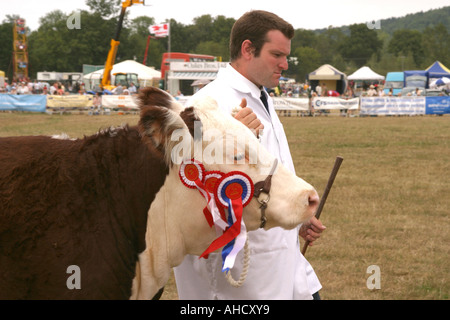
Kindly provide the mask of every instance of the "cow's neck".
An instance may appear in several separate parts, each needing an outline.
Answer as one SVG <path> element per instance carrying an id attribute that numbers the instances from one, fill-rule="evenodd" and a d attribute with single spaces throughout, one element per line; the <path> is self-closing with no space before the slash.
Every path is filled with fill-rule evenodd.
<path id="1" fill-rule="evenodd" d="M 125 261 L 127 270 L 134 270 L 138 267 L 136 257 L 145 250 L 146 246 L 145 236 L 147 228 L 147 219 L 150 206 L 156 195 L 164 183 L 169 169 L 165 164 L 161 155 L 156 154 L 156 151 L 151 151 L 151 147 L 143 143 L 141 137 L 135 127 L 131 127 L 103 133 L 85 139 L 79 155 L 79 163 L 88 163 L 92 170 L 78 175 L 85 181 L 75 180 L 83 191 L 86 185 L 95 185 L 96 197 L 107 204 L 108 208 L 104 210 L 105 219 L 110 219 L 105 225 L 116 223 L 117 229 L 122 232 L 128 241 L 121 241 L 129 246 L 128 252 L 132 252 Z M 130 288 L 134 274 L 131 274 L 129 279 L 121 279 L 126 287 Z M 114 243 L 115 239 L 111 238 L 108 243 Z M 110 237 L 118 237 L 119 235 L 113 233 Z M 109 195 L 108 191 L 114 190 L 113 194 Z"/>
<path id="2" fill-rule="evenodd" d="M 136 243 L 137 254 L 145 249 L 145 237 L 148 209 L 156 194 L 164 183 L 168 170 L 161 157 L 150 150 L 148 146 L 143 143 L 136 127 L 127 127 L 107 131 L 86 139 L 80 161 L 84 160 L 88 163 L 96 163 L 95 171 L 91 174 L 85 171 L 84 175 L 99 185 L 95 188 L 99 198 L 108 199 L 113 209 L 120 208 L 122 214 L 108 212 L 123 219 L 122 223 L 129 223 L 134 233 L 132 241 Z M 110 198 L 106 193 L 111 189 L 115 190 L 116 194 Z M 97 148 L 89 148 L 89 144 L 95 144 Z"/>
<path id="3" fill-rule="evenodd" d="M 178 167 L 174 166 L 168 176 L 164 185 L 160 190 L 153 201 L 149 211 L 146 238 L 146 249 L 139 257 L 139 265 L 137 269 L 137 275 L 133 283 L 133 298 L 144 299 L 151 299 L 156 292 L 169 280 L 171 268 L 180 265 L 186 254 L 193 254 L 200 255 L 216 237 L 214 228 L 210 228 L 203 214 L 203 209 L 207 203 L 197 190 L 186 188 L 180 181 L 178 175 Z"/>

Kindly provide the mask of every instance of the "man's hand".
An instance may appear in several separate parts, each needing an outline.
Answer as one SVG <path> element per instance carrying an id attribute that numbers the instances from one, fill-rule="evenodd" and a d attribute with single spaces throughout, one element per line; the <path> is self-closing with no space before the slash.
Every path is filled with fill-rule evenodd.
<path id="1" fill-rule="evenodd" d="M 264 129 L 264 126 L 258 118 L 251 108 L 247 107 L 247 102 L 245 98 L 243 98 L 240 105 L 241 109 L 235 114 L 234 113 L 234 117 L 254 132 L 257 137 L 260 130 Z"/>
<path id="2" fill-rule="evenodd" d="M 299 234 L 306 242 L 306 240 L 310 241 L 309 246 L 312 246 L 314 241 L 320 238 L 321 234 L 326 228 L 316 217 L 312 217 L 309 221 L 303 224 L 300 228 Z"/>

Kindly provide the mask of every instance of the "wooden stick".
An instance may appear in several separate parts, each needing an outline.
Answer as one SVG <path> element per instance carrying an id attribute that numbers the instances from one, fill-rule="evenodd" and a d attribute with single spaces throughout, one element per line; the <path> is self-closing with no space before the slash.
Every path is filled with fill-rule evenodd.
<path id="1" fill-rule="evenodd" d="M 335 161 L 333 169 L 331 173 L 324 192 L 315 215 L 316 218 L 319 219 L 323 208 L 326 201 L 329 193 L 339 169 L 341 164 L 343 160 L 343 158 L 338 156 Z M 309 245 L 310 241 L 306 240 L 306 241 L 301 251 L 301 252 L 304 256 Z"/>

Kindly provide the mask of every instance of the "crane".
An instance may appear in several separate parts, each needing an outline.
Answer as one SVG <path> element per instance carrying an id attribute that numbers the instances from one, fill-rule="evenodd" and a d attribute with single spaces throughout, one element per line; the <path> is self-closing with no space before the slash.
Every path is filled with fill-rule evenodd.
<path id="1" fill-rule="evenodd" d="M 120 43 L 119 39 L 125 13 L 126 9 L 134 4 L 144 4 L 144 0 L 125 0 L 122 4 L 121 11 L 118 23 L 115 34 L 110 43 L 110 50 L 109 50 L 101 82 L 101 88 L 104 90 L 112 90 L 115 86 L 111 85 L 111 71 L 113 67 L 115 61 L 118 48 Z M 125 81 L 125 83 L 133 82 L 138 85 L 137 79 L 138 81 L 137 74 L 127 74 L 121 73 L 116 75 L 116 84 L 119 80 L 119 82 Z M 118 76 L 121 79 L 117 79 Z"/>

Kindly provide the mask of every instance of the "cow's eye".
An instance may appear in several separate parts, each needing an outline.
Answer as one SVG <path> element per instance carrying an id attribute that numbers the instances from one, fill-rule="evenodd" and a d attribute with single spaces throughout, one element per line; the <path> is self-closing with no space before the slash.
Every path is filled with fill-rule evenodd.
<path id="1" fill-rule="evenodd" d="M 245 156 L 242 152 L 241 154 L 237 154 L 234 156 L 234 160 L 237 161 L 244 159 Z"/>

